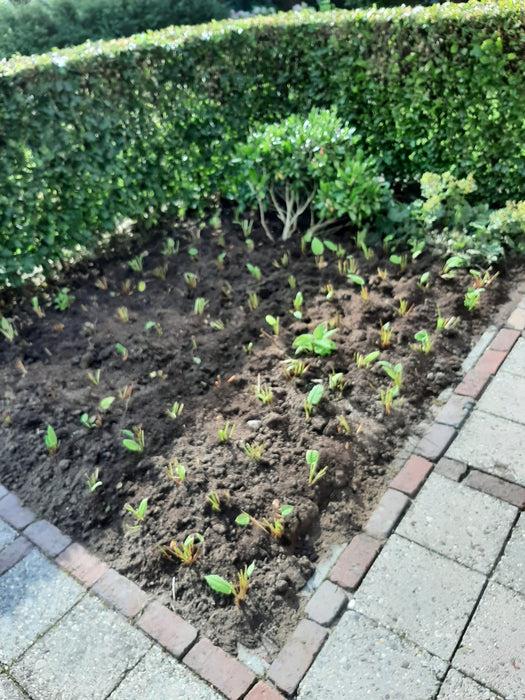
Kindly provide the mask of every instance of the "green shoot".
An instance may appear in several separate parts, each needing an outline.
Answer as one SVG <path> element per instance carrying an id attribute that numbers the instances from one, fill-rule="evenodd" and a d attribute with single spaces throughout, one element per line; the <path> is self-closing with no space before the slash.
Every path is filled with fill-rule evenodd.
<path id="1" fill-rule="evenodd" d="M 319 451 L 309 449 L 306 453 L 306 461 L 309 466 L 309 478 L 308 483 L 310 487 L 317 481 L 324 476 L 327 470 L 327 467 L 325 467 L 318 472 L 319 455 Z"/>
<path id="2" fill-rule="evenodd" d="M 288 358 L 280 362 L 284 376 L 288 381 L 294 377 L 299 377 L 303 376 L 310 366 L 310 364 L 307 364 L 302 360 L 298 358 Z"/>
<path id="3" fill-rule="evenodd" d="M 130 399 L 133 388 L 133 384 L 128 384 L 130 385 L 125 385 L 119 388 L 118 389 L 118 395 L 120 400 L 128 400 Z"/>
<path id="4" fill-rule="evenodd" d="M 469 288 L 465 294 L 464 301 L 464 305 L 470 313 L 478 307 L 480 300 L 481 293 L 486 290 L 482 287 L 476 288 L 478 289 Z"/>
<path id="5" fill-rule="evenodd" d="M 180 485 L 185 481 L 186 475 L 186 469 L 183 465 L 178 462 L 177 458 L 173 458 L 173 459 L 169 461 L 167 466 L 165 467 L 168 477 Z"/>
<path id="6" fill-rule="evenodd" d="M 398 314 L 402 317 L 404 317 L 410 314 L 414 307 L 413 303 L 410 307 L 408 307 L 408 303 L 405 299 L 400 299 L 399 302 L 399 306 L 397 310 Z"/>
<path id="7" fill-rule="evenodd" d="M 261 279 L 261 273 L 260 268 L 249 263 L 247 263 L 246 266 L 251 275 L 258 281 L 262 280 Z"/>
<path id="8" fill-rule="evenodd" d="M 45 314 L 42 310 L 39 304 L 38 298 L 35 295 L 31 300 L 33 310 L 40 320 L 41 318 L 45 317 Z"/>
<path id="9" fill-rule="evenodd" d="M 99 405 L 101 410 L 103 411 L 107 411 L 111 406 L 115 399 L 115 397 L 111 396 L 107 397 L 106 397 L 101 400 Z"/>
<path id="10" fill-rule="evenodd" d="M 189 287 L 195 289 L 198 283 L 199 279 L 197 275 L 191 272 L 184 272 L 183 275 L 184 280 Z"/>
<path id="11" fill-rule="evenodd" d="M 242 221 L 238 221 L 234 222 L 239 224 L 242 230 L 244 237 L 244 238 L 248 238 L 251 234 L 253 227 L 253 220 L 247 219 L 243 219 Z"/>
<path id="12" fill-rule="evenodd" d="M 255 563 L 253 562 L 248 566 L 245 565 L 244 570 L 240 570 L 237 574 L 237 583 L 230 583 L 218 575 L 214 574 L 205 576 L 205 580 L 213 591 L 226 595 L 233 595 L 237 606 L 246 599 L 247 592 L 249 587 L 249 577 L 253 574 Z"/>
<path id="13" fill-rule="evenodd" d="M 401 402 L 401 399 L 395 400 L 399 392 L 399 387 L 391 385 L 385 390 L 380 390 L 380 398 L 383 405 L 387 414 L 390 414 L 392 408 L 396 405 Z"/>
<path id="14" fill-rule="evenodd" d="M 324 391 L 324 387 L 318 384 L 313 387 L 304 401 L 303 406 L 305 413 L 307 422 L 310 419 L 311 415 L 314 407 L 318 405 L 323 397 Z"/>
<path id="15" fill-rule="evenodd" d="M 378 267 L 377 269 L 377 273 L 380 280 L 382 281 L 386 281 L 388 277 L 388 272 L 386 268 L 384 269 Z"/>
<path id="16" fill-rule="evenodd" d="M 58 441 L 56 434 L 54 430 L 51 425 L 48 425 L 44 441 L 50 455 L 55 455 L 57 451 L 60 441 Z"/>
<path id="17" fill-rule="evenodd" d="M 265 517 L 261 522 L 243 511 L 234 521 L 241 526 L 245 526 L 252 524 L 271 536 L 280 539 L 284 532 L 284 520 L 292 514 L 293 508 L 290 504 L 281 506 L 276 499 L 273 503 L 275 513 L 273 521 L 269 521 Z"/>
<path id="18" fill-rule="evenodd" d="M 250 443 L 246 443 L 242 444 L 242 448 L 246 455 L 251 458 L 257 461 L 261 459 L 264 452 L 264 443 L 261 444 L 254 442 Z"/>
<path id="19" fill-rule="evenodd" d="M 433 342 L 428 334 L 425 330 L 421 330 L 414 335 L 415 340 L 418 341 L 418 344 L 411 345 L 413 349 L 423 352 L 425 354 L 429 354 L 433 346 Z"/>
<path id="20" fill-rule="evenodd" d="M 386 373 L 393 381 L 395 385 L 400 391 L 402 383 L 402 379 L 403 367 L 401 363 L 399 363 L 394 366 L 388 361 L 380 361 L 378 364 L 383 368 Z"/>
<path id="21" fill-rule="evenodd" d="M 162 329 L 160 323 L 151 321 L 147 321 L 144 327 L 144 329 L 147 331 L 154 329 L 159 337 L 162 336 Z"/>
<path id="22" fill-rule="evenodd" d="M 69 288 L 64 287 L 60 291 L 54 299 L 53 298 L 55 308 L 58 310 L 63 311 L 67 310 L 71 305 L 75 299 L 74 295 L 69 295 Z"/>
<path id="23" fill-rule="evenodd" d="M 358 352 L 354 354 L 354 358 L 357 368 L 367 368 L 379 357 L 380 353 L 379 351 L 373 351 L 365 356 Z"/>
<path id="24" fill-rule="evenodd" d="M 135 509 L 129 504 L 125 504 L 125 510 L 130 513 L 139 521 L 139 525 L 131 526 L 127 525 L 128 530 L 133 531 L 140 529 L 142 523 L 144 522 L 147 509 L 148 501 L 147 497 L 140 502 L 140 503 L 137 509 Z"/>
<path id="25" fill-rule="evenodd" d="M 296 280 L 294 276 L 295 275 L 290 275 L 288 279 L 288 284 L 291 289 L 294 289 L 296 286 Z"/>
<path id="26" fill-rule="evenodd" d="M 121 430 L 122 434 L 125 438 L 122 442 L 123 446 L 128 450 L 139 454 L 143 452 L 144 446 L 144 432 L 140 424 L 137 426 L 133 426 L 132 430 Z"/>
<path id="27" fill-rule="evenodd" d="M 380 323 L 380 345 L 382 349 L 391 345 L 391 341 L 393 330 L 391 326 L 390 322 L 388 322 L 383 325 L 382 320 Z"/>
<path id="28" fill-rule="evenodd" d="M 347 275 L 347 279 L 348 279 L 355 284 L 361 287 L 364 287 L 365 283 L 365 282 L 364 278 L 359 275 L 348 272 Z"/>
<path id="29" fill-rule="evenodd" d="M 95 287 L 104 291 L 107 291 L 109 287 L 108 286 L 108 282 L 105 276 L 103 276 L 95 281 L 94 285 Z"/>
<path id="30" fill-rule="evenodd" d="M 400 256 L 393 253 L 390 257 L 390 261 L 395 265 L 399 266 L 402 275 L 405 271 L 407 266 L 408 260 L 407 254 Z"/>
<path id="31" fill-rule="evenodd" d="M 189 254 L 191 260 L 194 261 L 198 259 L 198 249 L 194 247 L 190 247 L 188 250 L 188 256 Z M 198 235 L 197 238 L 199 237 Z"/>
<path id="32" fill-rule="evenodd" d="M 430 281 L 430 273 L 427 271 L 422 274 L 417 284 L 420 289 L 424 290 L 428 289 Z"/>
<path id="33" fill-rule="evenodd" d="M 121 306 L 116 309 L 116 318 L 122 322 L 128 322 L 129 320 L 129 315 L 128 310 L 126 306 Z"/>
<path id="34" fill-rule="evenodd" d="M 136 256 L 127 262 L 131 270 L 135 272 L 143 272 L 143 260 L 147 253 L 144 252 Z"/>
<path id="35" fill-rule="evenodd" d="M 206 500 L 210 505 L 213 511 L 217 512 L 221 512 L 220 501 L 220 497 L 218 492 L 214 491 L 207 494 Z"/>
<path id="36" fill-rule="evenodd" d="M 453 328 L 457 325 L 459 321 L 459 317 L 451 316 L 453 317 L 446 318 L 442 316 L 439 307 L 437 309 L 438 315 L 436 325 L 436 330 L 438 331 L 445 330 L 449 330 Z"/>
<path id="37" fill-rule="evenodd" d="M 10 321 L 6 317 L 2 317 L 0 321 L 0 331 L 9 342 L 13 342 L 14 339 L 17 333 L 14 327 Z"/>
<path id="38" fill-rule="evenodd" d="M 215 320 L 211 320 L 209 326 L 214 330 L 221 331 L 225 329 L 225 324 L 221 319 L 217 319 Z"/>
<path id="39" fill-rule="evenodd" d="M 175 401 L 170 409 L 169 407 L 166 412 L 169 417 L 174 420 L 181 415 L 182 412 L 185 404 Z"/>
<path id="40" fill-rule="evenodd" d="M 222 271 L 224 268 L 224 260 L 226 256 L 226 252 L 223 251 L 223 252 L 218 255 L 216 259 L 216 266 L 219 271 Z"/>
<path id="41" fill-rule="evenodd" d="M 271 388 L 266 384 L 261 385 L 260 375 L 258 375 L 258 380 L 257 385 L 254 386 L 254 392 L 257 398 L 265 405 L 271 405 L 273 400 L 273 396 Z"/>
<path id="42" fill-rule="evenodd" d="M 246 248 L 249 253 L 253 252 L 254 248 L 255 245 L 253 240 L 250 238 L 246 238 L 245 241 Z"/>
<path id="43" fill-rule="evenodd" d="M 101 371 L 100 369 L 97 369 L 94 373 L 88 372 L 88 377 L 91 382 L 96 386 L 98 386 L 100 381 L 100 377 Z"/>
<path id="44" fill-rule="evenodd" d="M 249 293 L 248 294 L 248 307 L 250 311 L 252 311 L 259 307 L 259 301 L 258 297 L 256 293 L 251 292 Z"/>
<path id="45" fill-rule="evenodd" d="M 253 342 L 251 342 L 246 345 L 243 346 L 243 351 L 246 355 L 250 355 L 252 351 L 253 347 Z"/>
<path id="46" fill-rule="evenodd" d="M 90 474 L 85 473 L 87 487 L 90 493 L 95 493 L 96 489 L 103 485 L 102 481 L 99 480 L 99 469 L 97 468 Z"/>
<path id="47" fill-rule="evenodd" d="M 157 279 L 164 281 L 166 278 L 168 270 L 168 263 L 163 264 L 165 265 L 155 267 L 153 270 L 153 276 Z"/>
<path id="48" fill-rule="evenodd" d="M 303 297 L 302 292 L 298 291 L 293 301 L 293 311 L 291 312 L 296 319 L 302 319 L 303 312 L 302 314 Z"/>
<path id="49" fill-rule="evenodd" d="M 344 386 L 343 375 L 342 371 L 337 373 L 333 370 L 329 377 L 329 389 L 332 391 L 339 391 L 341 397 L 343 392 Z"/>
<path id="50" fill-rule="evenodd" d="M 297 355 L 303 352 L 312 353 L 322 356 L 330 355 L 337 348 L 336 343 L 330 339 L 337 331 L 336 329 L 328 330 L 325 324 L 319 324 L 314 330 L 312 334 L 302 334 L 295 339 L 292 346 L 296 349 L 295 354 Z"/>
<path id="51" fill-rule="evenodd" d="M 85 428 L 92 429 L 96 427 L 97 427 L 97 416 L 89 416 L 88 413 L 83 413 L 80 418 L 80 421 Z"/>
<path id="52" fill-rule="evenodd" d="M 114 347 L 121 356 L 123 361 L 126 361 L 128 358 L 128 352 L 126 348 L 121 344 L 120 343 L 116 343 Z"/>
<path id="53" fill-rule="evenodd" d="M 178 241 L 175 243 L 174 239 L 168 237 L 165 242 L 163 248 L 161 252 L 163 256 L 167 256 L 176 255 L 179 250 L 180 242 Z"/>
<path id="54" fill-rule="evenodd" d="M 198 315 L 202 315 L 203 314 L 206 307 L 207 305 L 208 307 L 209 302 L 208 300 L 202 297 L 198 297 L 195 299 L 194 306 L 194 313 Z"/>
<path id="55" fill-rule="evenodd" d="M 203 536 L 198 533 L 186 537 L 181 547 L 174 541 L 171 542 L 169 546 L 165 546 L 157 545 L 158 548 L 165 557 L 171 560 L 174 557 L 180 559 L 183 566 L 190 566 L 196 561 L 203 546 L 204 540 Z"/>
<path id="56" fill-rule="evenodd" d="M 340 415 L 337 416 L 338 422 L 338 432 L 343 432 L 348 435 L 349 433 L 350 435 L 350 427 L 347 421 L 344 416 Z"/>
<path id="57" fill-rule="evenodd" d="M 268 314 L 269 315 L 266 315 L 265 319 L 268 324 L 272 329 L 275 336 L 279 336 L 279 318 Z"/>
<path id="58" fill-rule="evenodd" d="M 235 428 L 235 424 L 230 425 L 227 420 L 223 429 L 218 429 L 218 434 L 220 442 L 224 443 L 228 441 L 232 438 Z"/>

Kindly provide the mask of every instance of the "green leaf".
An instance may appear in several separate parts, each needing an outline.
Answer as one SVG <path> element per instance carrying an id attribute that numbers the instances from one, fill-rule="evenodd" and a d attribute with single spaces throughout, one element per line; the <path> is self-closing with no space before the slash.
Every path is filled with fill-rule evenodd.
<path id="1" fill-rule="evenodd" d="M 280 511 L 283 518 L 289 517 L 291 514 L 293 510 L 293 506 L 289 505 L 283 505 Z"/>
<path id="2" fill-rule="evenodd" d="M 233 592 L 231 584 L 224 579 L 218 575 L 213 574 L 205 576 L 205 580 L 212 590 L 225 595 L 229 595 Z"/>
<path id="3" fill-rule="evenodd" d="M 140 448 L 138 444 L 133 440 L 129 439 L 124 439 L 122 445 L 128 450 L 134 452 L 140 452 Z"/>
<path id="4" fill-rule="evenodd" d="M 101 410 L 106 411 L 111 406 L 115 399 L 115 397 L 111 396 L 103 398 L 100 402 L 100 406 Z"/>
<path id="5" fill-rule="evenodd" d="M 319 452 L 316 450 L 309 449 L 306 453 L 306 462 L 310 465 L 314 465 L 318 463 L 319 459 Z"/>
<path id="6" fill-rule="evenodd" d="M 237 525 L 245 526 L 249 524 L 250 522 L 250 517 L 248 514 L 242 513 L 238 515 L 235 521 Z"/>
<path id="7" fill-rule="evenodd" d="M 313 255 L 317 257 L 323 255 L 324 251 L 324 245 L 322 241 L 318 238 L 314 237 L 311 242 L 311 248 Z"/>
<path id="8" fill-rule="evenodd" d="M 324 387 L 321 385 L 315 385 L 310 391 L 307 399 L 308 403 L 314 406 L 318 405 L 322 398 L 324 393 Z"/>

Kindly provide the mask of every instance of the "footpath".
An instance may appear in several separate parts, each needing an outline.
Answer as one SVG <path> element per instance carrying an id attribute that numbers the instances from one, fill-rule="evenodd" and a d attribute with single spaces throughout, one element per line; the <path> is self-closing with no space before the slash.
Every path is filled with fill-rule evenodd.
<path id="1" fill-rule="evenodd" d="M 203 638 L 198 631 L 47 522 L 40 520 L 0 484 L 0 700 L 126 700 L 131 697 L 147 700 L 189 699 L 272 700 L 287 697 L 309 700 L 521 700 L 525 699 L 525 382 L 525 298 L 500 330 L 487 331 L 467 360 L 465 377 L 438 411 L 434 422 L 398 471 L 363 532 L 350 542 L 307 604 L 305 615 L 263 677 Z"/>

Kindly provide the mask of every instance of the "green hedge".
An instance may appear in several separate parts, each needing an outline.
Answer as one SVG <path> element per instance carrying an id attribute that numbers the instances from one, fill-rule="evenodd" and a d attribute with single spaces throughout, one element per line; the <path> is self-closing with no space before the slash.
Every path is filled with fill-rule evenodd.
<path id="1" fill-rule="evenodd" d="M 45 269 L 67 249 L 72 250 L 113 229 L 116 218 L 129 217 L 155 222 L 162 213 L 176 214 L 197 206 L 218 190 L 223 167 L 237 140 L 244 139 L 255 122 L 274 122 L 295 112 L 306 114 L 313 107 L 336 106 L 340 116 L 355 127 L 389 179 L 412 180 L 425 171 L 442 172 L 455 167 L 458 176 L 474 173 L 480 196 L 494 204 L 525 197 L 525 59 L 524 2 L 481 3 L 347 12 L 286 14 L 259 19 L 163 30 L 105 43 L 99 42 L 38 57 L 17 58 L 0 65 L 0 283 L 16 284 L 38 264 Z"/>

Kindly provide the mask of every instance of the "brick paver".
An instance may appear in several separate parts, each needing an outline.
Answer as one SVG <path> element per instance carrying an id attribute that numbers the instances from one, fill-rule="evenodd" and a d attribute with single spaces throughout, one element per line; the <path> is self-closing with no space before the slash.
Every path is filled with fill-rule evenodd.
<path id="1" fill-rule="evenodd" d="M 90 587 L 109 569 L 108 565 L 102 562 L 91 554 L 83 547 L 77 543 L 73 543 L 57 557 L 56 562 L 63 568 L 69 572 L 86 586 Z"/>
<path id="2" fill-rule="evenodd" d="M 305 612 L 310 619 L 321 625 L 330 626 L 335 619 L 347 604 L 348 599 L 343 590 L 330 581 L 324 581 L 309 601 L 305 608 Z"/>
<path id="3" fill-rule="evenodd" d="M 418 455 L 432 462 L 436 462 L 444 453 L 456 434 L 456 430 L 451 426 L 438 423 L 434 423 L 427 433 L 418 444 L 415 451 Z"/>
<path id="4" fill-rule="evenodd" d="M 153 601 L 147 607 L 138 621 L 138 626 L 164 647 L 172 653 L 175 657 L 180 658 L 186 653 L 196 640 L 198 634 L 195 628 L 173 612 L 169 610 L 157 601 Z"/>
<path id="5" fill-rule="evenodd" d="M 259 681 L 254 687 L 248 694 L 245 698 L 245 700 L 284 700 L 284 696 L 266 684 Z"/>
<path id="6" fill-rule="evenodd" d="M 21 505 L 19 499 L 13 494 L 6 494 L 0 501 L 0 517 L 4 519 L 7 523 L 18 529 L 22 529 L 25 527 L 35 519 L 33 512 L 29 509 Z"/>
<path id="7" fill-rule="evenodd" d="M 255 675 L 245 666 L 206 639 L 202 639 L 193 646 L 184 658 L 184 663 L 194 670 L 203 678 L 212 684 L 231 700 L 239 700 L 249 689 L 254 683 L 256 679 Z"/>
<path id="8" fill-rule="evenodd" d="M 362 533 L 354 537 L 348 546 L 343 552 L 336 563 L 330 574 L 330 579 L 333 583 L 337 584 L 346 589 L 352 591 L 356 590 L 368 570 L 376 557 L 381 547 L 381 543 L 376 539 Z"/>
<path id="9" fill-rule="evenodd" d="M 389 487 L 400 491 L 411 497 L 414 497 L 423 484 L 433 467 L 433 463 L 417 455 L 413 455 L 392 481 Z"/>
<path id="10" fill-rule="evenodd" d="M 71 538 L 63 534 L 60 530 L 50 523 L 44 520 L 39 520 L 26 527 L 24 531 L 24 535 L 35 544 L 39 546 L 47 555 L 54 557 L 61 553 L 65 548 L 71 544 Z"/>
<path id="11" fill-rule="evenodd" d="M 393 489 L 388 489 L 380 501 L 375 510 L 369 519 L 365 527 L 366 534 L 377 539 L 385 539 L 393 530 L 399 521 L 410 502 L 409 498 L 405 494 Z"/>
<path id="12" fill-rule="evenodd" d="M 445 424 L 458 429 L 464 422 L 468 416 L 475 402 L 468 396 L 463 396 L 454 392 L 445 405 L 440 410 L 436 418 L 436 422 Z"/>
<path id="13" fill-rule="evenodd" d="M 125 577 L 121 575 L 113 569 L 108 569 L 94 584 L 92 590 L 122 614 L 128 617 L 135 617 L 145 606 L 148 599 L 147 595 L 141 588 Z"/>
<path id="14" fill-rule="evenodd" d="M 509 503 L 521 509 L 525 508 L 525 487 L 517 485 L 494 476 L 473 469 L 464 480 L 464 484 L 468 486 L 493 496 Z"/>

